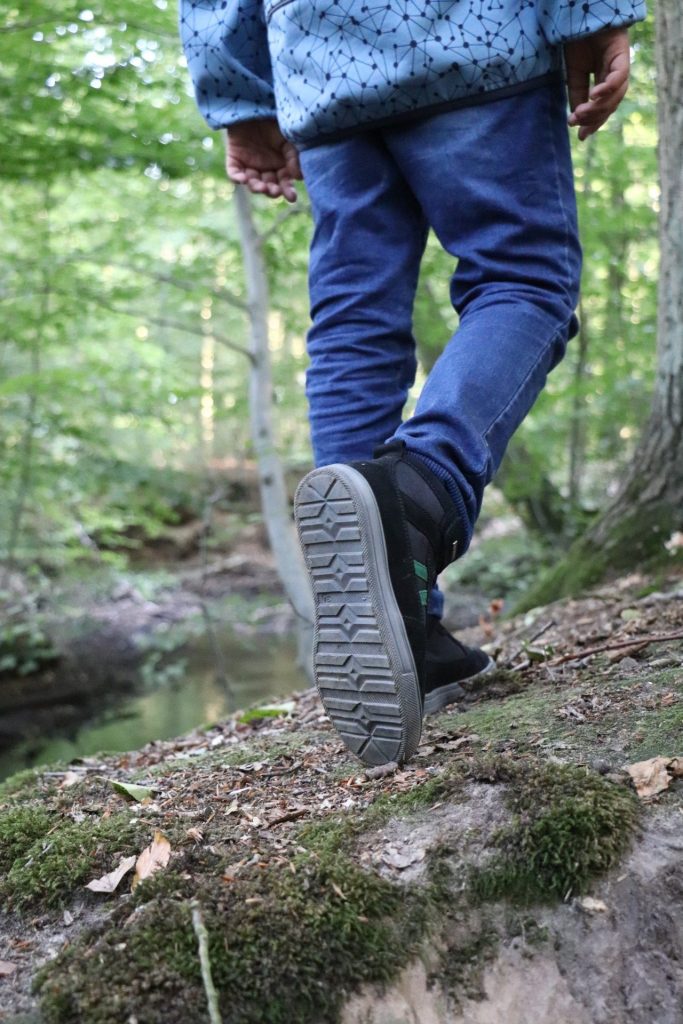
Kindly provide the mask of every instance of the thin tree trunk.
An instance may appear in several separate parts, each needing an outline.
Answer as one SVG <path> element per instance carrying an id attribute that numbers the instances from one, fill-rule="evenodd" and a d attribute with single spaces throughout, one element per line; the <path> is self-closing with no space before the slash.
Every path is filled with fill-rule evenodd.
<path id="1" fill-rule="evenodd" d="M 586 375 L 589 344 L 589 334 L 584 304 L 581 300 L 579 308 L 579 320 L 580 324 L 576 356 L 573 375 L 573 392 L 569 439 L 569 463 L 568 498 L 570 509 L 574 512 L 579 511 L 581 503 L 581 488 L 585 458 L 585 403 L 582 392 L 583 383 Z"/>
<path id="2" fill-rule="evenodd" d="M 258 465 L 262 510 L 271 548 L 274 555 L 278 572 L 297 617 L 299 657 L 308 676 L 312 679 L 312 634 L 313 612 L 310 586 L 290 513 L 283 467 L 277 451 L 272 413 L 273 391 L 270 360 L 268 325 L 269 293 L 261 240 L 254 225 L 249 194 L 242 186 L 235 189 L 235 204 L 245 271 L 249 325 L 249 355 L 250 359 L 249 398 L 251 433 Z"/>
<path id="3" fill-rule="evenodd" d="M 51 284 L 49 275 L 50 255 L 50 195 L 49 186 L 45 187 L 45 230 L 43 244 L 43 254 L 42 283 L 37 313 L 38 319 L 31 342 L 30 357 L 30 370 L 31 380 L 22 441 L 20 469 L 15 500 L 12 509 L 5 552 L 3 572 L 0 576 L 0 590 L 5 588 L 9 574 L 14 566 L 24 516 L 31 488 L 38 401 L 38 378 L 41 367 L 41 352 L 43 336 L 43 329 L 49 313 Z"/>

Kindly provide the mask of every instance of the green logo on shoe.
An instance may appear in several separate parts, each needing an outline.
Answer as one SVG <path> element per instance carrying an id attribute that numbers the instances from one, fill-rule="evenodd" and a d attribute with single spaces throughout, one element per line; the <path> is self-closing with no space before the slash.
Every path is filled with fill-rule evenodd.
<path id="1" fill-rule="evenodd" d="M 427 582 L 428 580 L 428 571 L 426 565 L 416 560 L 413 560 L 414 570 L 416 576 L 422 581 Z M 423 607 L 426 607 L 428 598 L 428 593 L 427 589 L 420 589 L 419 592 L 420 601 Z"/>

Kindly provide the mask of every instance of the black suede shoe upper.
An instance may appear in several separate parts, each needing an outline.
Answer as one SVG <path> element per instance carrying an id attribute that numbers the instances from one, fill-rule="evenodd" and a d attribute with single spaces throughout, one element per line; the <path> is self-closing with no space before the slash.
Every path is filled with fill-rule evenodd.
<path id="1" fill-rule="evenodd" d="M 447 686 L 467 680 L 485 670 L 492 661 L 485 652 L 475 647 L 470 647 L 462 643 L 445 629 L 440 620 L 434 616 L 428 616 L 427 629 L 425 678 L 425 695 L 443 686 Z"/>
<path id="2" fill-rule="evenodd" d="M 379 510 L 385 538 L 392 587 L 402 616 L 415 661 L 422 694 L 425 686 L 426 614 L 427 599 L 439 572 L 454 559 L 461 530 L 454 505 L 441 482 L 419 458 L 406 451 L 402 442 L 394 442 L 377 450 L 373 460 L 352 463 L 353 468 L 364 476 L 372 488 Z"/>

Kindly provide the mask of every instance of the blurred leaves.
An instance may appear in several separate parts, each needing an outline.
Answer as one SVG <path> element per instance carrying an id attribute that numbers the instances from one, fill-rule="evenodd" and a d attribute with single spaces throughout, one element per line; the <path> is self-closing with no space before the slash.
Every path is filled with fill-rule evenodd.
<path id="1" fill-rule="evenodd" d="M 195 108 L 176 30 L 176 8 L 170 0 L 110 5 L 30 2 L 0 5 L 0 317 L 0 559 L 49 570 L 77 557 L 110 559 L 163 525 L 199 514 L 210 477 L 252 456 L 247 420 L 244 295 L 239 248 L 231 206 L 232 188 L 224 177 L 221 137 L 207 130 Z M 583 303 L 587 345 L 585 372 L 576 374 L 576 341 L 519 436 L 519 455 L 507 467 L 505 493 L 517 507 L 551 496 L 553 515 L 563 532 L 580 529 L 584 509 L 598 507 L 630 454 L 648 407 L 654 360 L 657 274 L 654 57 L 651 26 L 647 22 L 633 32 L 635 63 L 632 89 L 618 114 L 590 145 L 576 148 L 576 172 L 586 260 Z M 308 306 L 306 275 L 310 220 L 303 188 L 296 208 L 263 201 L 254 208 L 270 275 L 274 397 L 282 454 L 297 465 L 310 459 L 303 387 Z M 423 368 L 429 369 L 456 323 L 447 292 L 453 262 L 429 239 L 415 311 L 415 329 Z M 571 432 L 578 416 L 581 476 L 577 507 L 567 508 Z"/>

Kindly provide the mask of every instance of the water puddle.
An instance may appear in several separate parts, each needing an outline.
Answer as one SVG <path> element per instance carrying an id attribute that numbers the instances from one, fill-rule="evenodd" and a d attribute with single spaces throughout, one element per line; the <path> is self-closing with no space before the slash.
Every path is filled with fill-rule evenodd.
<path id="1" fill-rule="evenodd" d="M 236 634 L 223 639 L 223 673 L 217 672 L 210 646 L 205 640 L 192 641 L 183 651 L 167 660 L 163 669 L 151 678 L 141 678 L 136 692 L 122 697 L 120 701 L 109 705 L 105 712 L 75 727 L 23 741 L 0 755 L 0 779 L 27 767 L 94 754 L 101 751 L 123 751 L 136 749 L 152 740 L 179 736 L 199 726 L 212 724 L 236 710 L 254 703 L 284 696 L 309 685 L 296 663 L 295 644 L 292 639 L 273 636 L 240 636 Z"/>

